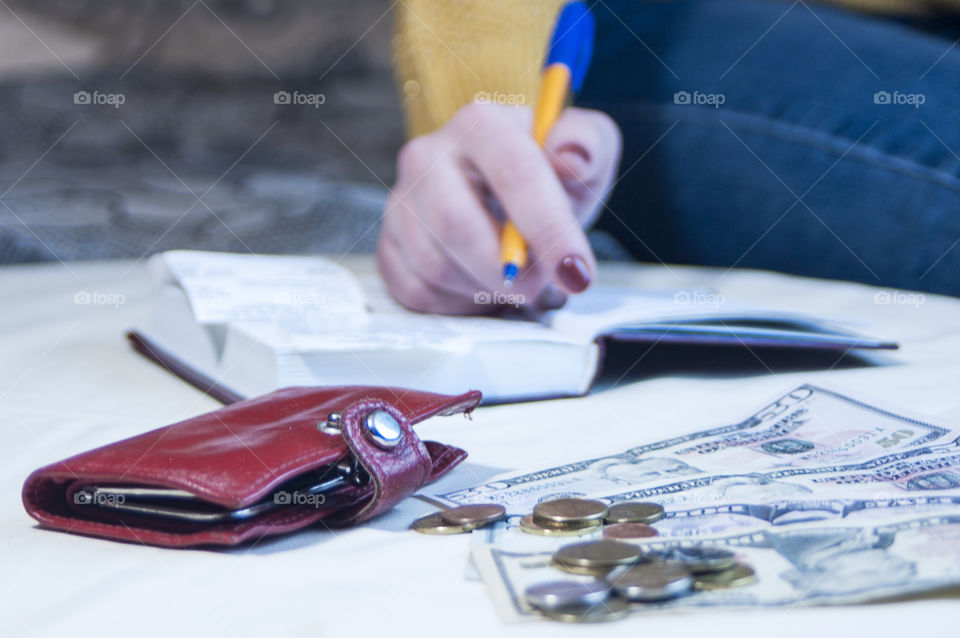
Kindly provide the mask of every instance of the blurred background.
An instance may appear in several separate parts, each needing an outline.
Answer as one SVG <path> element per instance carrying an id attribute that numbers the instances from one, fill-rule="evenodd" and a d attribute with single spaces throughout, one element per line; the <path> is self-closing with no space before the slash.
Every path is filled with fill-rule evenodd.
<path id="1" fill-rule="evenodd" d="M 403 139 L 403 115 L 393 81 L 390 60 L 391 17 L 389 0 L 138 0 L 5 0 L 0 3 L 0 263 L 132 257 L 174 248 L 199 248 L 243 252 L 341 252 L 373 250 L 387 186 L 393 181 L 394 156 Z"/>

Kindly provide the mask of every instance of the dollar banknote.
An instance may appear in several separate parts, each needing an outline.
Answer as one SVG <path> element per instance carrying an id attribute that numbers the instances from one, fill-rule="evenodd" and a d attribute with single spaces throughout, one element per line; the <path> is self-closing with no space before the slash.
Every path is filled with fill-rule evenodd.
<path id="1" fill-rule="evenodd" d="M 917 493 L 934 493 L 942 495 L 960 495 L 960 441 L 954 440 L 943 446 L 925 446 L 876 457 L 862 462 L 829 466 L 778 469 L 765 472 L 704 474 L 679 481 L 670 481 L 607 495 L 590 495 L 611 504 L 630 501 L 654 500 L 668 509 L 698 505 L 741 502 L 754 503 L 834 499 L 894 498 Z"/>
<path id="2" fill-rule="evenodd" d="M 720 491 L 725 485 L 730 497 L 757 487 L 773 491 L 792 470 L 807 474 L 818 471 L 824 478 L 842 467 L 855 468 L 855 464 L 901 451 L 942 443 L 955 437 L 949 429 L 921 418 L 885 409 L 828 389 L 805 384 L 786 392 L 741 421 L 644 444 L 613 454 L 536 470 L 505 475 L 473 487 L 430 495 L 444 504 L 455 506 L 470 503 L 500 503 L 512 514 L 528 513 L 538 502 L 563 496 L 583 496 L 645 493 L 645 486 L 675 485 L 678 493 L 685 492 L 689 481 Z M 721 482 L 718 476 L 756 477 Z M 867 480 L 865 471 L 855 475 Z M 663 491 L 649 494 L 665 495 Z"/>
<path id="3" fill-rule="evenodd" d="M 633 604 L 631 611 L 637 614 L 699 608 L 779 608 L 803 605 L 859 603 L 939 590 L 955 595 L 960 587 L 960 513 L 938 514 L 871 526 L 801 526 L 785 529 L 766 529 L 709 538 L 707 544 L 733 550 L 741 561 L 752 566 L 757 574 L 756 582 L 743 587 L 705 592 L 660 603 Z M 474 546 L 471 558 L 504 621 L 536 620 L 540 617 L 524 600 L 523 593 L 529 585 L 557 579 L 581 580 L 587 578 L 561 573 L 550 565 L 552 551 L 515 550 L 486 544 Z M 691 540 L 653 539 L 642 543 L 649 550 L 662 550 L 688 545 Z"/>

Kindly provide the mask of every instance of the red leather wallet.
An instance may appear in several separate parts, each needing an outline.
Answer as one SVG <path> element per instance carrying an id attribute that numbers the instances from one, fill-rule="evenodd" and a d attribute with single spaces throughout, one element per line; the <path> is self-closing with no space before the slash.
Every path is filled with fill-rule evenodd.
<path id="1" fill-rule="evenodd" d="M 169 547 L 232 545 L 269 535 L 292 531 L 322 521 L 329 525 L 343 526 L 358 523 L 385 511 L 432 480 L 441 477 L 467 456 L 462 449 L 418 438 L 411 426 L 432 416 L 471 412 L 482 397 L 475 391 L 456 396 L 380 387 L 286 388 L 71 457 L 33 472 L 23 485 L 23 501 L 28 513 L 46 527 L 106 538 Z"/>

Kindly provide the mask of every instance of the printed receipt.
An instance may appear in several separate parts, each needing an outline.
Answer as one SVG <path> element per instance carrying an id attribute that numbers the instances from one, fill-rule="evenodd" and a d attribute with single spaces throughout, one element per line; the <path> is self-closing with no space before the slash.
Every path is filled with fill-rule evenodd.
<path id="1" fill-rule="evenodd" d="M 153 257 L 150 263 L 159 281 L 182 288 L 188 299 L 197 322 L 206 325 L 230 325 L 279 351 L 296 352 L 350 350 L 410 350 L 423 349 L 465 352 L 481 341 L 571 342 L 570 338 L 535 322 L 502 320 L 483 317 L 453 317 L 426 315 L 407 311 L 389 297 L 381 282 L 360 281 L 348 270 L 323 257 L 245 255 L 194 251 L 172 251 Z"/>
<path id="2" fill-rule="evenodd" d="M 352 274 L 342 266 L 322 257 L 244 255 L 194 251 L 171 251 L 151 259 L 151 267 L 160 270 L 158 280 L 179 284 L 187 295 L 197 322 L 203 324 L 250 323 L 267 323 L 279 326 L 308 322 L 311 317 L 328 319 L 335 316 L 340 323 L 347 316 L 366 316 L 366 304 L 364 294 Z"/>

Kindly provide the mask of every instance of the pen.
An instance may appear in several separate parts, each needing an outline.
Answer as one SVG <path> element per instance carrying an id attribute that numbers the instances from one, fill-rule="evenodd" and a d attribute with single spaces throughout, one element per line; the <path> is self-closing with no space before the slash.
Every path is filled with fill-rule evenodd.
<path id="1" fill-rule="evenodd" d="M 566 3 L 560 13 L 553 31 L 541 77 L 540 89 L 534 111 L 532 135 L 543 149 L 548 133 L 562 112 L 569 92 L 578 92 L 585 77 L 592 53 L 595 27 L 593 17 L 586 3 L 581 0 Z M 512 286 L 528 259 L 526 242 L 514 224 L 507 219 L 501 234 L 501 261 L 503 265 L 504 286 L 508 288 Z"/>

